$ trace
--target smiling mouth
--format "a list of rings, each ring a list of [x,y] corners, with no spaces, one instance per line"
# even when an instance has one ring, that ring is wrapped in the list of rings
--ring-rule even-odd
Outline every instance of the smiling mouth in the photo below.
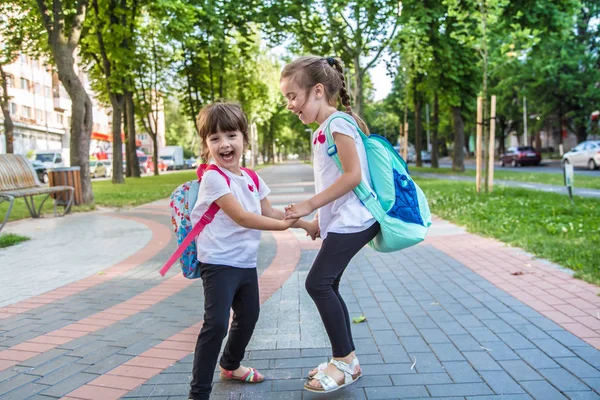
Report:
[[[225,161],[228,162],[233,161],[234,157],[234,152],[232,151],[228,151],[230,152],[226,152],[220,153],[221,158]]]

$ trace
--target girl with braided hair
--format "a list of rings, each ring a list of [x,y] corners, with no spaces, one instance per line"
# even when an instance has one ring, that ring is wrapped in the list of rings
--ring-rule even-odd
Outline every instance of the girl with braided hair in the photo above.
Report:
[[[314,148],[313,162],[316,192],[316,196],[297,204],[286,206],[286,218],[301,218],[318,209],[315,219],[311,222],[313,229],[318,229],[323,240],[322,246],[307,277],[305,285],[320,314],[332,346],[333,358],[309,372],[309,380],[304,386],[308,391],[324,393],[333,391],[355,382],[362,374],[353,343],[349,313],[339,290],[339,286],[342,275],[351,260],[379,231],[379,225],[367,209],[352,191],[362,180],[370,186],[371,182],[364,145],[358,131],[349,118],[354,118],[362,131],[368,134],[368,129],[362,120],[352,112],[348,93],[346,88],[341,60],[331,57],[306,56],[300,58],[285,66],[281,75],[280,88],[287,100],[287,108],[298,116],[305,125],[317,122],[321,125],[313,134],[311,144]],[[332,134],[343,169],[343,174],[329,154],[324,129],[329,129]],[[338,96],[345,107],[345,112],[339,111],[336,107]]]

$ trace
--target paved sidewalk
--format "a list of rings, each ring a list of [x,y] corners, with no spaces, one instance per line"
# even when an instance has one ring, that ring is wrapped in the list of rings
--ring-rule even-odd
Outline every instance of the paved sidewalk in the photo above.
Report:
[[[564,195],[568,195],[568,192],[565,186],[561,186],[537,183],[502,180],[495,179],[494,182],[497,185],[501,185],[511,187],[523,188],[545,192],[555,193]],[[460,176],[441,174],[422,172],[414,172],[410,174],[427,178],[432,178],[446,180],[476,182],[476,178],[474,177]],[[574,187],[573,190],[573,194],[579,196],[600,199],[600,190]]]
[[[260,369],[270,379],[255,386],[215,381],[213,398],[218,399],[490,399],[600,399],[600,289],[573,278],[567,271],[498,242],[465,232],[460,228],[437,218],[425,242],[402,252],[385,254],[363,249],[349,267],[341,287],[352,316],[365,315],[368,321],[352,327],[364,375],[355,385],[330,395],[320,396],[301,390],[307,371],[330,356],[328,341],[317,311],[304,288],[304,280],[320,246],[298,230],[264,234],[258,257],[262,307],[260,320],[248,351],[246,363]],[[88,213],[57,220],[43,220],[44,233],[3,253],[0,249],[1,271],[10,271],[10,287],[19,294],[27,288],[31,293],[5,300],[10,305],[0,308],[0,399],[187,399],[193,348],[202,320],[201,283],[184,279],[174,267],[164,279],[156,271],[175,247],[165,200],[120,213]],[[310,166],[296,164],[264,169],[259,172],[272,188],[272,201],[279,207],[309,196],[313,190]],[[68,233],[93,223],[111,225],[106,244],[100,251],[88,235]],[[47,278],[42,267],[33,274],[18,274],[20,253],[27,253],[33,265],[44,265],[52,278],[55,270],[64,270],[65,281]],[[67,237],[74,252],[68,263],[47,255],[59,250],[64,243],[48,241],[45,237]],[[41,221],[26,220],[5,229],[33,235]],[[93,260],[98,267],[82,268]]]

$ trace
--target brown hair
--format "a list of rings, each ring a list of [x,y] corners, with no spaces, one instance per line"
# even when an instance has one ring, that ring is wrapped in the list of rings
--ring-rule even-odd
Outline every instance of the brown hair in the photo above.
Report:
[[[212,104],[207,105],[201,109],[196,118],[196,125],[201,141],[201,157],[204,162],[208,162],[209,156],[208,146],[206,144],[209,135],[219,132],[229,132],[238,131],[242,133],[245,147],[249,144],[248,131],[248,125],[246,116],[239,104],[231,102],[217,102]]]
[[[362,131],[368,136],[369,130],[366,124],[357,114],[353,113],[351,108],[350,97],[346,88],[343,66],[341,60],[333,57],[303,56],[286,65],[283,70],[281,75],[281,79],[286,78],[290,79],[302,88],[308,90],[320,82],[324,87],[325,95],[330,105],[336,107],[337,100],[339,94],[342,104],[346,107],[346,112],[354,118]]]

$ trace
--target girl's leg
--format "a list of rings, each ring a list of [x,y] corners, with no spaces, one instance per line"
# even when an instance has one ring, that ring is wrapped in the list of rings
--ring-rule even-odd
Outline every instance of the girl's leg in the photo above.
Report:
[[[235,268],[225,266],[206,264],[202,264],[200,268],[204,289],[204,322],[196,344],[193,364],[191,386],[189,398],[195,400],[208,400],[212,389],[213,376],[222,342],[227,333],[231,306],[239,281]]]
[[[234,371],[240,367],[240,363],[244,356],[246,348],[252,336],[257,321],[259,316],[260,304],[257,272],[255,268],[241,270],[243,277],[238,289],[234,296],[232,306],[234,314],[229,332],[229,336],[220,361],[220,365],[224,370]]]
[[[380,232],[378,223],[364,231],[351,234],[342,234],[330,233],[323,243],[320,251],[308,275],[305,286],[309,294],[315,303],[319,312],[332,345],[333,357],[342,358],[348,356],[354,349],[351,336],[351,329],[347,309],[338,290],[334,290],[334,286],[339,286],[339,280],[353,256]]]
[[[346,305],[339,291],[339,286],[343,273],[341,273],[335,280],[333,284],[333,288],[334,292],[339,299],[340,303],[342,307],[347,328],[349,335],[350,343],[353,352],[355,350],[355,346],[353,340],[351,329],[350,316]]]

